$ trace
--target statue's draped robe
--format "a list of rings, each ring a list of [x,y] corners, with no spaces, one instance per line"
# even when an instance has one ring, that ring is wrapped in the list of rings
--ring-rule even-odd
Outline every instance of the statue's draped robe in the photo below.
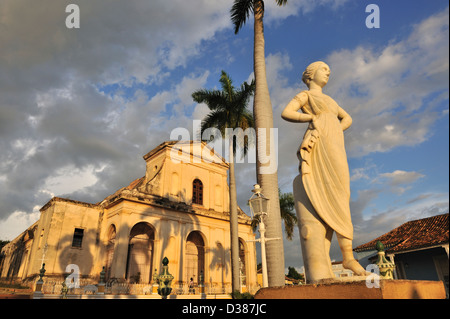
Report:
[[[315,94],[305,90],[309,100],[302,109],[305,114],[312,114],[317,117],[313,124],[309,125],[298,153],[300,161],[300,170],[305,190],[308,197],[315,210],[322,220],[335,231],[346,238],[353,239],[353,229],[350,212],[350,180],[347,159],[345,150],[343,129],[338,118],[338,105],[332,98],[323,94]]]

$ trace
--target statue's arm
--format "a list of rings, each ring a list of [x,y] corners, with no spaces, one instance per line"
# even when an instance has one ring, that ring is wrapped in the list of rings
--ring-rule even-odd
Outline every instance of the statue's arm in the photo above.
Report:
[[[305,92],[301,92],[295,96],[288,104],[282,112],[281,117],[285,120],[291,122],[311,122],[313,119],[313,115],[297,112],[308,102],[308,97]]]
[[[340,120],[341,125],[343,130],[344,131],[350,127],[352,123],[352,119],[350,115],[344,110],[339,106],[338,107],[338,117]]]

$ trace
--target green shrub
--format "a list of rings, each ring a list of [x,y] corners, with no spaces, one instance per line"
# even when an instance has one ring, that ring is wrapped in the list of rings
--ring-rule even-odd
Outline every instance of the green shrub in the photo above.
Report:
[[[254,296],[248,292],[242,293],[237,290],[234,291],[234,292],[230,294],[233,299],[254,299]]]

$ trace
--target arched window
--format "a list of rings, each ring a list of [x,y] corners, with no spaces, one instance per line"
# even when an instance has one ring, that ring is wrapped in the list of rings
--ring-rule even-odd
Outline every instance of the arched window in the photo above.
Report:
[[[196,204],[203,205],[203,186],[202,182],[199,179],[195,179],[193,182],[193,196],[192,203]]]

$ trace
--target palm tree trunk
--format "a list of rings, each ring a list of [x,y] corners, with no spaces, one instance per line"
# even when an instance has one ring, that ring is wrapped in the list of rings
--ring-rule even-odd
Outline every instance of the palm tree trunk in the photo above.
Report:
[[[267,242],[266,247],[266,251],[269,287],[284,286],[284,255],[278,191],[278,180],[277,171],[268,173],[264,173],[263,168],[275,163],[276,159],[275,151],[270,151],[271,147],[270,129],[273,128],[273,115],[266,75],[263,22],[264,11],[260,9],[262,5],[262,1],[255,1],[254,14],[254,60],[255,86],[254,107],[253,111],[257,133],[257,180],[261,187],[264,195],[270,199],[268,216],[266,218],[266,234],[267,238],[281,238],[278,240],[272,240]],[[260,156],[264,150],[270,159],[268,164],[262,164],[260,161]],[[265,140],[260,133],[261,128],[265,130]],[[276,149],[277,145],[272,145],[272,150]]]
[[[233,141],[233,134],[230,138],[229,148],[230,152],[229,169],[229,186],[230,208],[230,229],[231,261],[232,283],[232,289],[233,293],[236,290],[240,291],[240,280],[239,249],[238,226],[237,199],[237,194],[235,178],[234,162]]]

